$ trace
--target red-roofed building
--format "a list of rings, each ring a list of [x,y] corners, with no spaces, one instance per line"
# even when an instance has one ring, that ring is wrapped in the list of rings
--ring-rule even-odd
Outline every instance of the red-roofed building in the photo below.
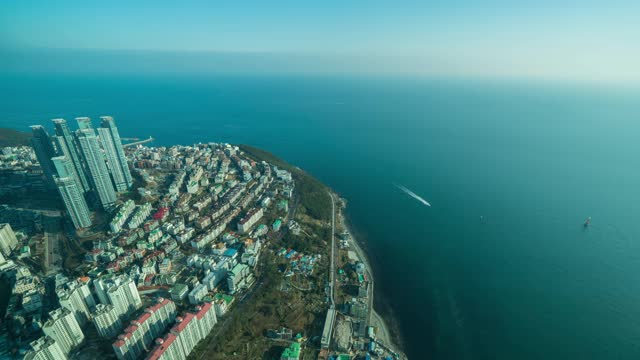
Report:
[[[160,207],[157,212],[153,215],[153,219],[155,220],[159,220],[160,221],[165,219],[169,214],[169,209],[166,207]]]
[[[176,308],[174,303],[167,299],[159,298],[156,304],[147,308],[140,316],[131,322],[131,325],[124,330],[123,334],[119,335],[118,340],[111,345],[119,360],[128,359],[136,359],[149,349],[155,338],[161,335],[170,324],[174,321],[176,313]]]
[[[182,360],[186,359],[186,355],[184,353],[180,339],[175,335],[169,332],[164,338],[156,340],[156,346],[149,354],[146,359],[149,360]]]
[[[149,353],[145,359],[150,360],[185,360],[196,345],[210,333],[217,321],[214,308],[211,303],[205,303],[195,308],[195,312],[188,312],[179,318],[174,316],[176,323],[164,337],[156,339],[156,345]],[[150,325],[143,339],[144,348],[148,349],[152,342],[148,339],[150,334],[159,334],[164,329],[161,322],[152,323],[164,312],[171,308],[175,315],[175,304],[167,299],[159,298],[156,304],[147,308],[144,314],[137,318],[127,330],[137,329],[138,333],[142,329],[146,328],[146,324]],[[119,348],[126,348],[127,336],[133,338],[136,333],[125,333],[119,337],[120,339],[113,344],[114,350],[119,354]],[[139,351],[133,347],[132,355],[128,357],[122,357],[118,355],[119,359],[130,359],[141,356],[144,351]]]
[[[197,319],[200,332],[202,338],[205,338],[211,331],[217,322],[217,319],[214,306],[209,302],[205,302],[205,303],[197,307],[195,315]]]
[[[182,317],[176,318],[177,324],[171,329],[171,333],[179,337],[183,346],[183,350],[188,355],[202,338],[198,324],[197,319],[193,313],[187,313]]]
[[[131,357],[127,357],[127,354],[130,354],[129,349],[126,341],[122,339],[119,339],[112,344],[112,347],[118,359],[132,359]]]

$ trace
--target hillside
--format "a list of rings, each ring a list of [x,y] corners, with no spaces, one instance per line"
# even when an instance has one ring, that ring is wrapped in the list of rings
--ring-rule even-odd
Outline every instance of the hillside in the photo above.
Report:
[[[29,139],[31,138],[31,134],[29,133],[7,128],[0,128],[0,147],[12,146],[29,145]]]
[[[284,170],[290,171],[294,178],[297,187],[296,191],[300,194],[300,204],[311,217],[324,222],[329,221],[331,217],[331,201],[327,192],[329,189],[317,179],[300,169],[285,162],[267,151],[247,145],[239,145],[240,149],[245,152],[248,156],[257,160],[263,160],[275,165]]]

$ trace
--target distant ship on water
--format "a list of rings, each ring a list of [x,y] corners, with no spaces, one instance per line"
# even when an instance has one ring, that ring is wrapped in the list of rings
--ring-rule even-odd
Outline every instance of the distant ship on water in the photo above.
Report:
[[[591,221],[591,217],[588,217],[585,221],[583,225],[585,228],[589,226]]]
[[[423,204],[427,206],[431,207],[431,204],[420,196],[415,193],[402,185],[394,184],[395,186],[404,192],[408,195],[417,200]]]

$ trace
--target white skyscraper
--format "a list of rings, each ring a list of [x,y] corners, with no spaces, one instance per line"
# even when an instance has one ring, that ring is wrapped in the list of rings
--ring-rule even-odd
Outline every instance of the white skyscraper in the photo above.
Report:
[[[105,159],[99,144],[98,139],[92,126],[90,118],[84,117],[76,118],[79,128],[76,133],[76,137],[78,142],[88,169],[93,186],[98,194],[102,207],[108,209],[113,206],[116,200],[116,195],[105,161]]]
[[[70,161],[72,166],[69,172],[69,176],[73,178],[78,182],[78,186],[80,190],[83,194],[90,190],[90,188],[86,188],[81,180],[84,175],[81,177],[72,161],[71,152],[68,148],[65,141],[64,137],[60,136],[52,136],[55,145],[58,152],[58,156],[64,157]]]
[[[2,223],[0,226],[0,252],[6,257],[8,257],[14,249],[18,246],[18,242],[14,232],[11,227],[9,223]]]
[[[95,306],[95,302],[86,283],[79,281],[73,281],[67,284],[66,289],[62,289],[57,292],[60,305],[72,312],[75,316],[78,323],[81,327],[85,325],[90,318],[90,312]]]
[[[117,191],[124,191],[132,186],[132,179],[118,130],[112,117],[110,116],[101,116],[101,127],[97,128],[102,146],[103,150],[104,148],[108,168],[112,176]]]
[[[214,306],[210,303],[206,302],[202,305],[197,307],[195,315],[198,321],[198,325],[200,332],[202,338],[206,338],[213,328],[217,322],[217,318]]]
[[[198,324],[198,320],[194,314],[189,312],[180,317],[176,317],[176,324],[170,331],[180,339],[183,345],[183,350],[186,356],[189,354],[202,338]]]
[[[43,326],[43,332],[56,341],[64,353],[67,354],[84,340],[84,335],[73,313],[67,309],[63,308],[59,308],[49,313],[50,318]]]
[[[25,354],[24,359],[27,360],[62,360],[67,359],[66,355],[55,340],[48,336],[44,336],[40,338],[31,342],[30,345],[32,349]]]
[[[89,285],[89,277],[84,277],[79,279],[75,282],[75,286],[78,290],[84,301],[88,305],[89,310],[93,311],[96,306],[96,302],[94,297],[90,290]]]
[[[101,337],[106,338],[115,337],[122,329],[123,325],[115,308],[112,304],[105,305],[103,304],[98,304],[95,312],[93,315],[93,321],[98,333]]]
[[[55,184],[53,180],[54,170],[50,159],[56,155],[56,153],[52,143],[51,138],[44,127],[40,125],[31,125],[32,133],[31,144],[33,148],[40,166],[45,177],[45,185],[51,189],[55,189]]]
[[[54,175],[54,180],[57,187],[62,198],[68,213],[76,229],[91,226],[91,221],[89,209],[83,194],[82,186],[78,178],[71,160],[65,156],[59,156],[51,159],[56,171],[57,175]]]
[[[128,315],[142,306],[142,302],[135,284],[133,280],[128,278],[124,278],[119,281],[107,291],[107,295],[111,303],[120,315]]]
[[[113,281],[114,277],[111,275],[106,275],[108,276],[103,276],[94,280],[93,285],[98,299],[100,303],[105,304],[111,304],[108,295],[107,297],[107,292],[112,285],[113,287]]]
[[[78,144],[67,124],[65,119],[53,119],[52,121],[54,124],[56,136],[55,141],[59,150],[63,155],[72,160],[75,169],[76,175],[79,179],[83,190],[83,193],[89,191],[91,188],[90,182],[88,177],[85,164],[83,161],[80,150],[78,148]]]

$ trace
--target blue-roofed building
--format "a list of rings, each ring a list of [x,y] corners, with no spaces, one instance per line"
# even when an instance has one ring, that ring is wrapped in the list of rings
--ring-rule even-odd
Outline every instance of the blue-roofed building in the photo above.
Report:
[[[237,250],[235,249],[226,249],[228,250],[224,251],[223,256],[228,257],[234,259],[237,257]]]

